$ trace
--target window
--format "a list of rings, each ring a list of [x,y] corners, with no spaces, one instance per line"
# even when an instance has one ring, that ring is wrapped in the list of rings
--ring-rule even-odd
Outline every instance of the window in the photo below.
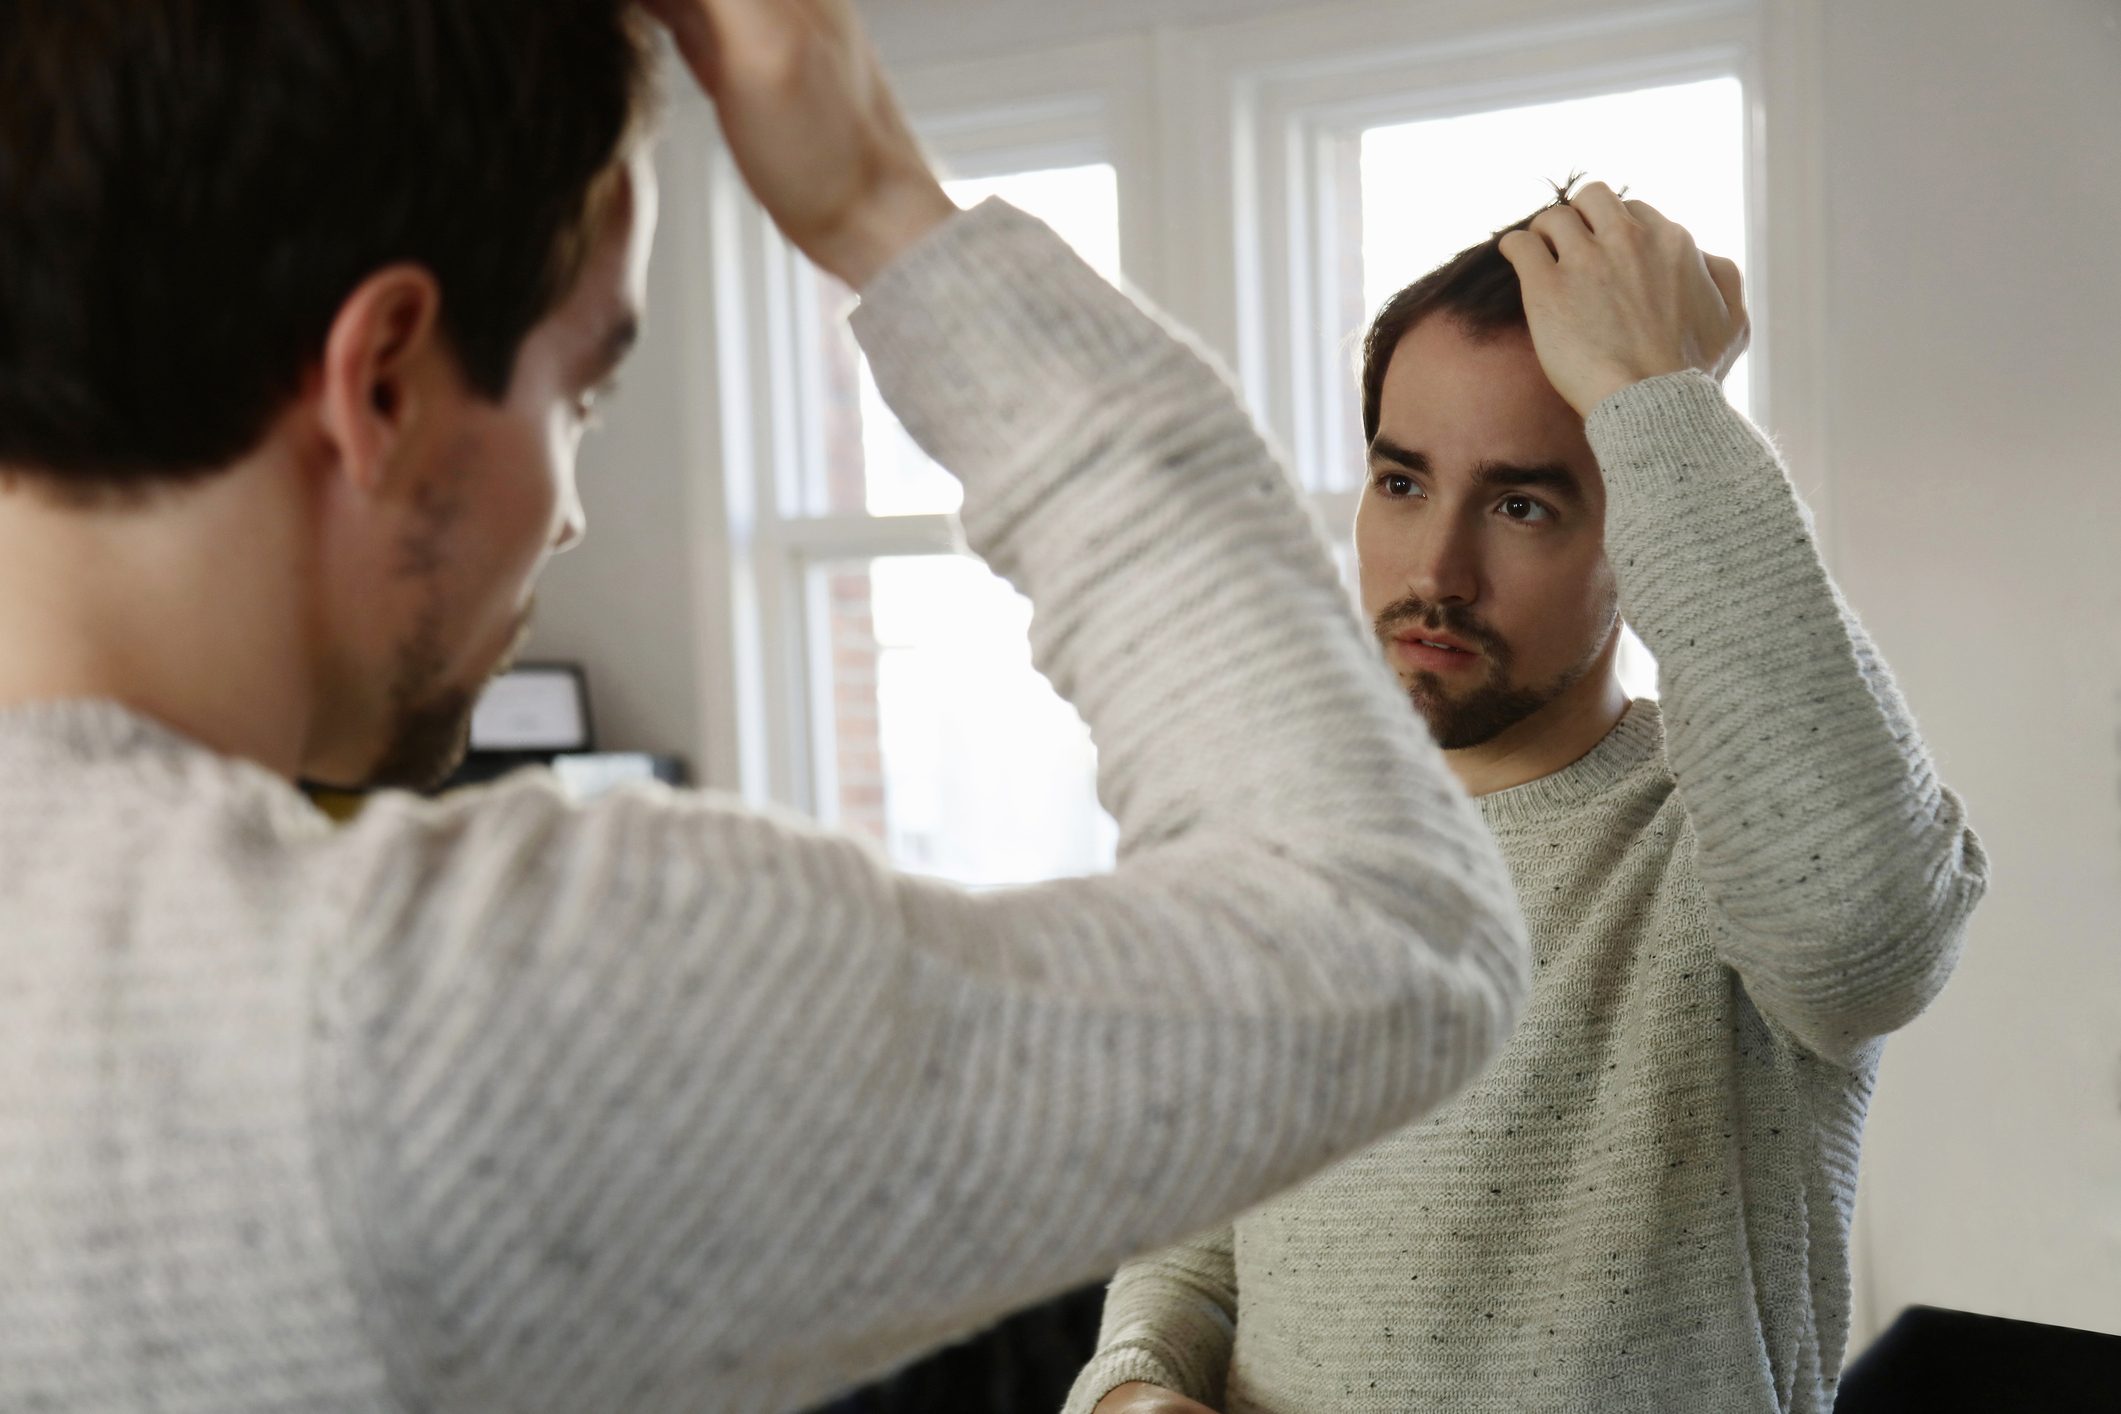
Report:
[[[808,498],[813,507],[829,512],[852,512],[878,516],[955,513],[962,499],[959,482],[923,454],[888,409],[840,314],[853,301],[850,291],[829,285],[820,307],[828,322],[820,332],[830,351],[831,405],[847,409],[859,425],[858,442],[836,443],[824,461],[825,483]],[[1120,274],[1117,173],[1109,163],[952,180],[945,185],[956,204],[968,209],[991,197],[999,197],[1050,224],[1092,266],[1116,283]]]
[[[1096,872],[1111,864],[1118,830],[1095,800],[1095,756],[1087,727],[1033,668],[1028,643],[1030,603],[971,556],[940,555],[887,557],[817,567],[817,593],[825,596],[831,624],[838,820],[882,840],[900,867],[981,887]]]
[[[1111,863],[1118,833],[1095,799],[1095,758],[1086,726],[1032,667],[1028,643],[1029,603],[970,556],[945,554],[853,554],[810,563],[805,587],[813,644],[810,711],[822,728],[813,742],[818,814],[879,840],[901,867],[979,887],[1101,871]],[[898,547],[907,517],[949,517],[961,504],[961,485],[923,453],[891,414],[840,314],[851,296],[829,289],[817,303],[826,437],[802,502],[808,517],[835,524],[839,546],[858,551],[872,535],[879,552]],[[1046,221],[1107,278],[1119,277],[1118,183],[1111,164],[1085,164],[953,181],[950,194],[963,207],[997,196]]]

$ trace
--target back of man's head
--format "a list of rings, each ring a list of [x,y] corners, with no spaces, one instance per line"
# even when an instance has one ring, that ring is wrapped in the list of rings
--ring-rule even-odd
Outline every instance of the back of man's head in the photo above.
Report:
[[[367,274],[396,261],[425,265],[442,289],[442,328],[472,388],[491,399],[505,391],[521,341],[571,288],[598,225],[597,198],[644,110],[649,65],[644,26],[627,0],[9,0],[0,5],[0,464],[78,498],[197,477],[248,452],[315,362],[339,306]]]
[[[1469,335],[1480,341],[1529,328],[1519,277],[1499,248],[1502,237],[1512,231],[1528,229],[1540,212],[1567,201],[1579,177],[1572,177],[1567,183],[1556,185],[1554,201],[1464,250],[1394,294],[1376,313],[1363,341],[1360,379],[1365,445],[1375,440],[1379,427],[1383,385],[1392,356],[1407,333],[1431,315],[1447,314]]]

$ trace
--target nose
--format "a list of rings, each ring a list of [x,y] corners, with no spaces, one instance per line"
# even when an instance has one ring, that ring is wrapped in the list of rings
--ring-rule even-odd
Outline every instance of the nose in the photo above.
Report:
[[[1408,591],[1433,605],[1448,602],[1473,603],[1479,595],[1479,569],[1476,531],[1448,515],[1424,516],[1408,566]]]

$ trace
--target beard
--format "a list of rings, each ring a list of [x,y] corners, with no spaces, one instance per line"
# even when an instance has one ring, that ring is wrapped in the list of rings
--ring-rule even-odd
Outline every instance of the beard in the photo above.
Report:
[[[394,787],[426,792],[442,786],[463,762],[469,747],[472,718],[486,682],[510,669],[527,638],[534,605],[526,607],[518,619],[508,646],[476,688],[447,682],[446,659],[441,649],[440,604],[430,604],[401,648],[392,686],[393,723],[385,750],[368,777],[370,787]]]
[[[385,753],[371,772],[369,785],[379,788],[395,787],[424,792],[433,790],[445,783],[461,763],[468,750],[471,720],[476,706],[477,695],[459,688],[423,703],[400,708]]]
[[[441,649],[440,605],[430,603],[401,647],[392,685],[392,723],[383,754],[370,772],[369,785],[427,791],[439,786],[454,772],[468,750],[471,718],[476,704],[476,693],[446,681],[446,657]]]
[[[1396,635],[1413,626],[1449,633],[1480,648],[1485,669],[1482,682],[1454,693],[1440,674],[1423,669],[1401,670],[1400,675],[1412,706],[1423,717],[1441,750],[1460,750],[1483,745],[1542,710],[1582,679],[1596,661],[1605,635],[1601,635],[1581,661],[1544,684],[1520,684],[1512,681],[1513,652],[1505,639],[1460,603],[1434,605],[1411,595],[1392,604],[1377,616],[1373,627],[1381,645],[1388,647]]]
[[[1500,683],[1487,683],[1456,699],[1446,694],[1439,675],[1419,670],[1407,676],[1406,684],[1410,702],[1423,715],[1442,750],[1458,750],[1483,745],[1535,714],[1561,695],[1575,679],[1563,677],[1544,688],[1513,687]]]
[[[452,537],[469,511],[463,467],[459,465],[421,487],[417,502],[418,517],[397,552],[402,577],[421,582],[421,608],[399,649],[390,684],[391,725],[382,754],[368,773],[367,786],[431,791],[446,782],[467,755],[473,714],[486,682],[508,669],[527,636],[534,600],[519,615],[506,646],[487,673],[473,686],[452,678],[443,566],[449,560]]]

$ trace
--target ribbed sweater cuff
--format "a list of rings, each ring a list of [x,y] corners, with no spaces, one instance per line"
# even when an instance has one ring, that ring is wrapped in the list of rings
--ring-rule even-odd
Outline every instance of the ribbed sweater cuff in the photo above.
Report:
[[[1097,1356],[1078,1378],[1061,1414],[1090,1414],[1104,1397],[1121,1385],[1139,1381],[1195,1397],[1182,1386],[1175,1372],[1149,1352],[1135,1347],[1122,1347]]]
[[[1586,422],[1586,433],[1600,465],[1608,491],[1609,517],[1625,514],[1648,501],[1666,501],[1698,473],[1705,487],[1727,469],[1778,465],[1774,450],[1763,434],[1729,404],[1719,384],[1707,374],[1691,370],[1645,380],[1613,394],[1595,407]]]

